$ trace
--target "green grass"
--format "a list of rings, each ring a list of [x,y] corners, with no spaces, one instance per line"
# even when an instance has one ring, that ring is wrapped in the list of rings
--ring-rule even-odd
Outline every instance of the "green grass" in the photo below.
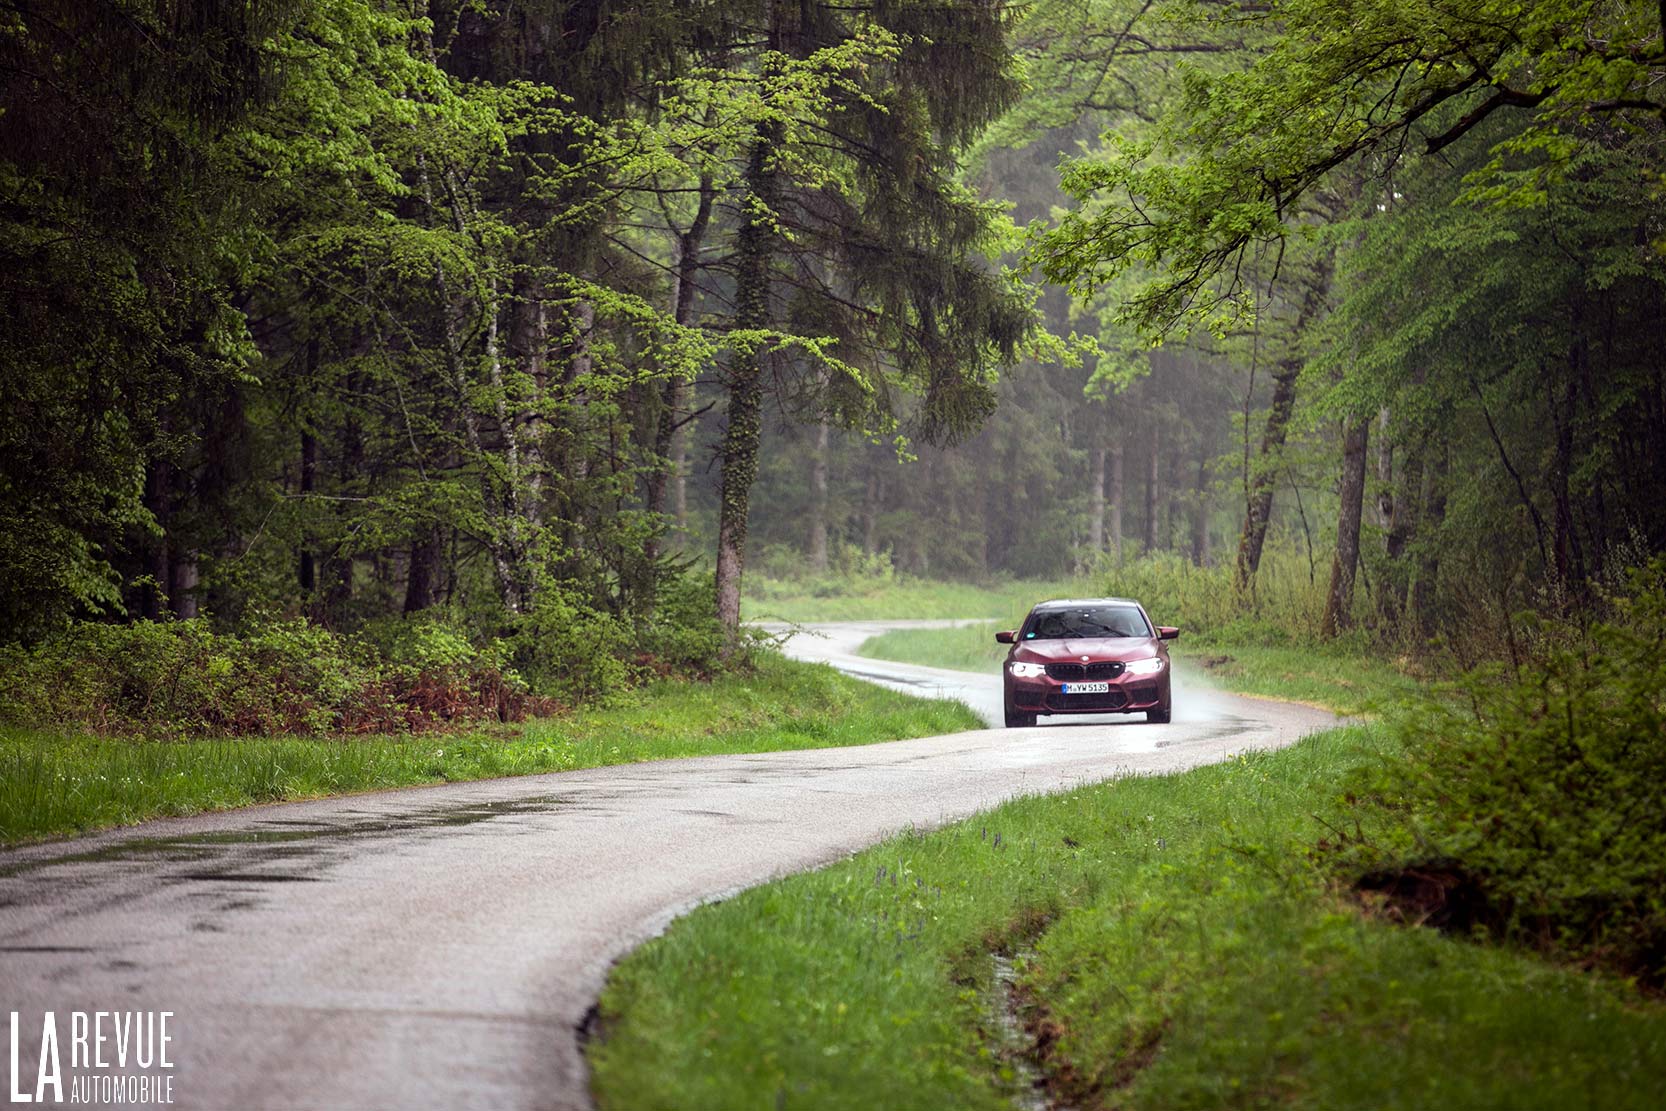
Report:
[[[893,630],[868,639],[857,650],[861,656],[957,670],[988,672],[996,669],[1009,650],[1009,646],[997,643],[993,635],[997,630],[1015,628],[1022,619],[1022,614],[1010,623],[992,622],[941,629],[907,629]]]
[[[1414,661],[1344,646],[1273,646],[1252,644],[1192,645],[1177,643],[1173,649],[1175,658],[1204,675],[1210,684],[1230,691],[1321,706],[1343,714],[1372,715],[1402,697],[1426,687],[1433,679]]]
[[[665,758],[852,745],[980,728],[983,722],[959,703],[922,700],[849,679],[823,666],[800,664],[766,653],[752,674],[723,676],[710,683],[660,682],[631,693],[629,702],[487,733],[346,738],[260,738],[184,741],[136,741],[0,728],[0,841],[8,842],[132,823],[149,818],[406,785],[547,772]]]
[[[1384,702],[1417,689],[1424,681],[1410,671],[1415,661],[1391,658],[1353,646],[1278,646],[1231,643],[1196,643],[1183,635],[1171,648],[1176,660],[1206,677],[1211,685],[1236,692],[1308,703],[1351,714],[1369,712]],[[943,629],[908,629],[891,631],[869,639],[858,649],[862,656],[962,670],[989,672],[997,667],[1009,648],[994,641],[994,631],[1013,626],[994,622]]]
[[[1097,592],[1090,580],[1009,580],[983,584],[941,582],[908,578],[878,579],[774,580],[749,576],[742,611],[746,620],[803,622],[899,618],[988,618],[1018,621],[1038,600]]]
[[[1121,780],[1051,797],[1023,799],[929,835],[903,835],[830,868],[769,884],[691,914],[618,966],[602,998],[603,1038],[590,1049],[596,1097],[606,1111],[653,1108],[1010,1109],[1013,1067],[993,1032],[992,952],[1018,953],[1019,998],[1029,1035],[1045,1031],[1043,1062],[1058,1095],[1078,1107],[1392,1109],[1653,1108],[1666,1083],[1666,1007],[1611,979],[1553,966],[1521,953],[1376,920],[1329,883],[1309,854],[1348,769],[1389,755],[1379,732],[1357,727],[1179,775]]]

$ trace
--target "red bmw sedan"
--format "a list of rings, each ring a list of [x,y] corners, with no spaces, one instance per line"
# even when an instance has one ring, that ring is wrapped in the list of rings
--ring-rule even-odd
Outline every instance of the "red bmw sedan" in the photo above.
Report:
[[[1039,715],[1144,712],[1149,722],[1169,722],[1172,710],[1169,654],[1165,642],[1179,636],[1179,628],[1152,625],[1143,607],[1133,600],[1114,598],[1045,601],[1034,607],[1019,630],[997,632],[996,641],[1013,645],[1003,666],[1005,722],[1008,727],[1034,726]]]

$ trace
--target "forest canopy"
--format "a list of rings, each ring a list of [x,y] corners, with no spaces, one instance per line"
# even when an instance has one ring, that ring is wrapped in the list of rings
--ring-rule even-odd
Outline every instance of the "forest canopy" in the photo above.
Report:
[[[517,668],[562,672],[577,628],[624,657],[696,628],[708,655],[737,643],[743,574],[1051,575],[1113,569],[1143,554],[1221,573],[1253,612],[1265,552],[1287,553],[1325,596],[1312,631],[1422,640],[1464,616],[1532,603],[1574,608],[1666,545],[1666,258],[1662,9],[1639,2],[1100,0],[535,2],[52,0],[9,8],[0,31],[0,581],[0,630],[30,644],[79,622],[203,618],[230,629],[286,615],[347,632],[432,615],[483,641],[505,639]]]

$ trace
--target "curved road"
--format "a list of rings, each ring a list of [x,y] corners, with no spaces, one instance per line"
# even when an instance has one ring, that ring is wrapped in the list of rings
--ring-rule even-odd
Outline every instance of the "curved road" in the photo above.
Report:
[[[1321,710],[1186,689],[1168,726],[1112,717],[1019,730],[989,730],[863,747],[668,761],[253,808],[187,819],[160,820],[108,834],[0,852],[0,1022],[20,1011],[24,1091],[32,1093],[43,1010],[57,1011],[67,1044],[68,1011],[171,1011],[174,1105],[204,1108],[588,1108],[581,1041],[585,1019],[612,962],[690,907],[773,877],[827,863],[908,826],[936,826],[1023,793],[1052,791],[1121,774],[1184,769],[1250,747],[1282,746],[1335,720]],[[963,698],[987,716],[999,711],[999,678],[861,659],[853,651],[865,636],[906,622],[822,625],[792,639],[786,650],[914,693]]]

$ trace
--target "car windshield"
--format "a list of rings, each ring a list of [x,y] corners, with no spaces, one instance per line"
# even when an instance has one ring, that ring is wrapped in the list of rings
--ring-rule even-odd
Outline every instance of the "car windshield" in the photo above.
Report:
[[[1153,634],[1141,611],[1137,607],[1118,605],[1114,606],[1091,606],[1043,611],[1032,614],[1024,633],[1024,639],[1110,638],[1149,637]]]

